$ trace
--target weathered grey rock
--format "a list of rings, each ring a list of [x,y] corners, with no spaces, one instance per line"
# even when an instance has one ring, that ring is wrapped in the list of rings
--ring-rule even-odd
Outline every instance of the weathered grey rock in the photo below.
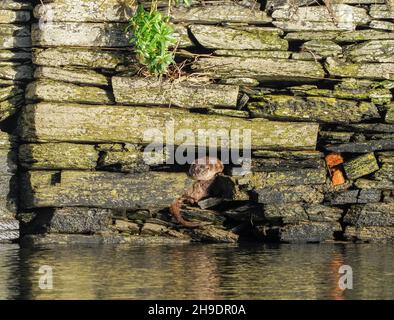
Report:
[[[8,230],[6,231],[0,231],[0,244],[2,243],[6,243],[18,240],[19,238],[19,231],[17,230]]]
[[[176,40],[176,45],[173,47],[182,48],[186,48],[193,47],[195,46],[194,42],[190,39],[188,30],[187,26],[186,26],[182,24],[176,24],[170,23],[171,28],[172,26],[173,31],[173,35],[172,35]]]
[[[394,190],[394,182],[386,180],[381,181],[379,180],[359,179],[357,179],[354,184],[357,188],[364,189],[375,189],[390,190]]]
[[[370,98],[373,103],[380,104],[385,104],[390,103],[393,96],[389,88],[380,87],[379,83],[373,81],[361,79],[354,79],[350,78],[348,79],[344,79],[339,83],[335,87],[333,94],[336,97],[346,99],[365,100]]]
[[[193,69],[198,72],[203,72],[213,77],[218,78],[248,77],[263,81],[265,80],[280,81],[304,81],[309,82],[324,78],[324,71],[319,63],[312,61],[304,61],[277,59],[251,58],[233,57],[212,57],[208,58],[202,58],[193,64]]]
[[[369,25],[370,28],[381,30],[394,31],[394,24],[393,22],[377,20],[373,20]]]
[[[388,151],[384,152],[377,152],[376,154],[379,161],[381,163],[386,164],[384,163],[390,164],[394,164],[394,151]]]
[[[331,56],[337,56],[341,54],[342,52],[342,47],[330,40],[312,40],[305,42],[301,47],[301,51],[307,51],[305,52],[310,53],[314,56],[326,57]]]
[[[366,102],[359,103],[355,101],[335,99],[336,98],[316,97],[308,97],[304,98],[291,96],[279,95],[264,95],[261,101],[248,104],[248,108],[253,117],[261,117],[269,119],[308,121],[313,121],[333,123],[350,122],[358,122],[369,119],[380,118],[380,115],[377,109],[373,104]]]
[[[351,132],[347,132],[327,131],[319,131],[319,142],[325,145],[326,144],[331,144],[344,143],[349,142],[352,137],[355,134]]]
[[[352,206],[348,212],[344,217],[344,222],[351,225],[358,227],[367,226],[394,226],[394,203],[367,203],[369,204]]]
[[[267,220],[274,222],[279,222],[284,224],[293,223],[313,221],[316,222],[331,222],[336,223],[341,217],[342,213],[342,209],[333,207],[330,207],[318,204],[304,204],[295,203],[291,204],[266,204],[264,207],[264,215]]]
[[[32,8],[30,1],[14,0],[2,0],[0,4],[0,9],[7,10],[31,10]]]
[[[30,21],[31,15],[29,11],[22,11],[6,10],[0,9],[0,24],[11,23],[22,23]]]
[[[334,231],[336,231],[336,226],[330,223],[314,222],[309,222],[305,223],[291,224],[286,225],[280,229],[280,234],[279,239],[283,242],[295,243],[314,242],[322,242],[334,239]]]
[[[58,46],[97,47],[128,47],[130,46],[129,42],[131,35],[124,31],[127,25],[123,23],[83,23],[61,22],[52,22],[50,23],[45,23],[40,25],[40,27],[36,24],[32,24],[32,41],[34,46],[41,46],[45,47]]]
[[[267,24],[272,20],[265,12],[260,10],[257,7],[254,9],[232,3],[226,4],[210,5],[186,8],[184,7],[176,7],[171,10],[171,19],[175,22],[181,22],[205,24],[217,24],[223,22],[258,24]]]
[[[372,202],[379,202],[381,199],[382,192],[379,190],[368,189],[370,190],[350,190],[339,192],[329,193],[325,195],[325,201],[326,201],[333,205],[352,204],[362,204]]]
[[[346,57],[350,60],[356,63],[368,62],[387,63],[394,63],[394,40],[373,40],[356,45],[350,46],[345,52]]]
[[[341,152],[358,153],[364,153],[377,151],[384,150],[394,150],[394,142],[391,138],[390,140],[373,140],[362,142],[353,142],[341,144],[327,145],[324,146],[324,150],[335,152],[343,153]]]
[[[17,158],[15,150],[11,149],[0,149],[0,174],[11,174],[16,172],[17,168]]]
[[[378,170],[379,166],[375,157],[374,153],[369,153],[356,157],[349,161],[345,162],[343,166],[347,177],[352,180],[356,179],[363,176],[367,175]]]
[[[106,151],[102,153],[98,162],[98,167],[102,169],[113,171],[128,172],[134,172],[132,173],[140,172],[149,171],[149,165],[145,161],[143,156],[143,152],[136,148],[128,148],[128,150],[116,151]]]
[[[1,62],[0,65],[0,78],[5,79],[16,81],[22,81],[31,80],[33,76],[33,71],[31,65],[26,64],[22,64],[11,62]]]
[[[208,223],[213,224],[217,224],[221,225],[225,221],[225,217],[216,211],[204,209],[193,207],[186,207],[181,210],[183,217],[190,221],[200,223],[202,224],[200,225],[204,225]]]
[[[324,154],[318,151],[283,151],[263,150],[253,151],[253,156],[257,157],[266,158],[270,158],[291,159],[289,160],[296,159],[319,159],[324,157]]]
[[[97,104],[110,104],[114,102],[113,99],[107,90],[101,88],[89,86],[80,86],[75,84],[58,81],[44,79],[42,80],[37,80],[28,84],[26,88],[26,99],[29,101],[37,101],[60,102],[78,103]]]
[[[324,184],[326,180],[327,173],[325,167],[315,169],[301,169],[290,171],[279,171],[255,172],[245,175],[239,183],[242,184],[246,184],[256,189],[275,186],[288,185],[305,185]]]
[[[23,91],[21,88],[14,86],[9,86],[5,87],[0,87],[0,101],[4,101],[19,95],[24,92]]]
[[[68,234],[57,234],[35,235],[25,235],[21,240],[21,246],[24,247],[38,246],[57,245],[64,245],[87,244],[95,245],[100,244],[131,244],[136,245],[159,244],[173,244],[190,243],[190,238],[179,238],[164,236],[135,236],[127,234],[110,234],[90,235]]]
[[[393,103],[389,105],[386,112],[385,117],[385,122],[388,123],[394,124],[394,103]]]
[[[394,63],[349,63],[342,60],[336,59],[331,57],[327,58],[325,66],[326,66],[327,70],[331,76],[372,79],[381,79],[394,80]]]
[[[394,164],[388,163],[383,163],[382,165],[377,172],[374,173],[374,179],[379,180],[389,180],[394,181]]]
[[[191,82],[185,81],[177,83],[164,80],[159,80],[155,78],[150,78],[134,77],[130,78],[126,77],[112,77],[112,84],[116,102],[121,104],[138,105],[172,105],[185,108],[202,107],[223,107],[236,108],[239,88],[237,86],[210,84],[195,84]]]
[[[200,209],[207,209],[215,206],[223,202],[223,200],[222,198],[214,197],[211,197],[203,199],[199,201],[198,200],[198,205]]]
[[[272,204],[289,203],[296,202],[317,203],[321,203],[324,198],[322,191],[315,187],[302,185],[296,186],[282,186],[271,188],[265,188],[253,190],[256,195],[257,202],[265,204]]]
[[[126,22],[133,16],[133,8],[129,3],[119,0],[107,0],[102,3],[94,0],[57,0],[51,3],[41,4],[34,7],[34,14],[35,18],[45,20],[43,21],[65,22],[69,21],[74,22]]]
[[[85,234],[89,234],[108,229],[112,222],[112,214],[110,210],[106,209],[84,208],[60,208],[45,210],[38,212],[35,219],[31,223],[29,226],[34,232],[45,233]]]
[[[308,31],[290,32],[285,35],[284,39],[288,40],[289,41],[302,41],[321,40],[335,40],[335,38],[341,34],[341,31],[312,31]]]
[[[68,82],[76,84],[84,84],[102,86],[108,86],[109,82],[106,76],[98,72],[91,70],[66,67],[59,68],[53,67],[39,66],[35,68],[34,77],[36,79],[49,79],[59,81]]]
[[[203,242],[218,243],[234,243],[238,241],[238,235],[230,231],[224,230],[220,228],[213,226],[208,226],[203,228],[199,229],[192,230],[191,235],[192,239],[195,241]]]
[[[232,50],[234,49],[228,50],[221,49],[219,50],[215,50],[214,54],[218,56],[242,57],[249,57],[264,58],[283,59],[287,59],[290,57],[291,53],[290,51],[273,51],[251,50]]]
[[[318,169],[324,166],[324,162],[321,158],[292,159],[270,158],[251,158],[251,170],[255,172],[262,171],[291,171],[301,169],[305,169],[309,168]]]
[[[97,69],[95,68],[111,69],[115,69],[118,65],[123,64],[130,58],[130,63],[133,59],[133,56],[130,52],[117,50],[105,50],[97,48],[70,48],[59,47],[55,48],[51,48],[43,49],[35,48],[33,52],[33,63],[37,65],[59,67],[63,67],[67,66],[88,68]]]
[[[208,108],[204,110],[206,113],[207,114],[214,115],[218,115],[230,117],[245,118],[249,118],[249,112],[247,111],[236,110],[228,109],[210,108]]]
[[[207,48],[214,49],[261,50],[281,50],[285,51],[288,49],[288,45],[287,41],[280,38],[281,31],[272,28],[242,27],[232,26],[228,27],[224,27],[205,25],[193,25],[189,27],[191,32],[198,42],[198,43]]]
[[[64,143],[46,143],[44,144],[24,144],[20,145],[18,154],[19,158],[19,162],[22,167],[28,169],[47,169],[51,170],[58,169],[83,169],[87,170],[94,169],[96,166],[98,158],[98,153],[92,145]]]
[[[31,52],[27,51],[16,51],[10,50],[4,49],[6,50],[0,50],[0,61],[9,61],[24,62],[31,61],[31,56],[32,58]]]
[[[344,43],[359,42],[371,40],[385,40],[394,39],[394,37],[393,33],[384,31],[366,29],[364,30],[359,30],[348,32],[344,32],[335,37],[335,41],[340,43]]]
[[[24,98],[22,94],[15,96],[8,99],[0,102],[0,121],[2,121],[6,119],[16,113],[24,104]]]
[[[0,218],[0,233],[4,231],[14,231],[19,230],[19,221],[15,219],[8,219]]]
[[[325,6],[300,7],[293,11],[292,9],[288,8],[275,10],[272,15],[274,19],[273,24],[278,27],[287,31],[295,31],[312,30],[319,31],[324,30],[328,31],[347,30],[355,30],[357,25],[364,25],[368,23],[370,19],[365,9],[344,4],[332,4],[329,11]]]
[[[137,174],[128,174],[103,172],[69,171],[54,172],[50,171],[30,171],[21,175],[21,200],[23,208],[48,207],[71,207],[76,206],[106,208],[125,208],[130,209],[147,208],[167,208],[173,200],[182,195],[187,188],[191,186],[191,180],[183,173],[163,173],[153,172]]]
[[[337,129],[342,131],[363,132],[368,132],[375,133],[373,132],[382,133],[394,133],[394,125],[390,124],[376,123],[370,123],[368,124],[351,124],[341,125],[337,126]]]
[[[374,226],[370,227],[361,227],[347,226],[344,234],[345,238],[351,241],[375,242],[379,243],[384,242],[394,242],[394,227],[378,227]]]
[[[28,48],[32,46],[32,44],[31,37],[29,36],[16,37],[10,36],[4,36],[0,35],[0,49],[5,49],[24,48]]]
[[[394,19],[394,9],[388,5],[382,5],[374,4],[370,6],[369,14],[372,18],[381,19]]]
[[[140,232],[140,227],[138,224],[133,222],[116,219],[114,222],[114,223],[110,228],[114,230],[119,231],[123,233],[126,233],[134,235],[138,235]]]
[[[20,121],[20,128],[21,136],[24,141],[50,141],[109,142],[125,142],[141,144],[154,143],[166,143],[166,125],[172,122],[175,132],[186,129],[190,129],[194,136],[200,138],[195,141],[185,141],[183,136],[175,135],[175,144],[216,146],[220,143],[226,147],[230,147],[237,142],[216,134],[217,137],[223,137],[223,141],[214,141],[215,133],[211,129],[220,128],[226,130],[237,128],[242,132],[247,129],[251,129],[251,145],[253,149],[267,148],[274,149],[310,150],[315,148],[317,136],[318,125],[307,123],[293,123],[250,120],[221,116],[204,115],[171,108],[161,108],[97,106],[44,103],[26,106]],[[155,131],[150,135],[143,133],[152,128],[159,129],[163,136],[161,136]],[[243,139],[241,134],[240,140],[241,146]],[[62,126],[57,125],[62,122]]]
[[[27,25],[6,24],[0,24],[0,35],[6,37],[28,37],[31,35],[29,26]]]

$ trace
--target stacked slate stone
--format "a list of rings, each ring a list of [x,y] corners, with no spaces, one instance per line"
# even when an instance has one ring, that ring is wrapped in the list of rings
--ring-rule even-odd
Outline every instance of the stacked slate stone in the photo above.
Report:
[[[150,78],[141,69],[129,43],[130,35],[125,32],[128,20],[133,13],[128,0],[51,0],[36,4],[32,28],[34,79],[27,87],[26,98],[29,104],[24,108],[19,127],[20,139],[19,153],[21,197],[20,213],[25,243],[121,242],[144,243],[148,241],[169,242],[209,241],[232,242],[245,238],[266,241],[299,242],[319,242],[335,240],[394,241],[393,206],[393,141],[394,37],[394,5],[383,0],[336,0],[326,6],[306,0],[296,4],[286,0],[257,3],[250,1],[194,1],[189,8],[182,6],[171,8],[171,21],[178,39],[176,60],[185,66],[179,77],[174,80]],[[197,206],[181,209],[185,219],[200,222],[204,227],[191,230],[179,227],[168,213],[168,206],[193,184],[187,176],[187,167],[165,163],[166,153],[157,152],[148,162],[143,156],[144,147],[153,141],[145,133],[154,128],[165,134],[153,134],[154,143],[164,142],[167,146],[185,144],[184,137],[175,135],[172,141],[166,133],[167,124],[172,122],[174,133],[186,128],[195,135],[201,129],[251,129],[252,172],[235,171],[235,164],[226,165],[225,173],[216,178],[209,198],[200,201]],[[324,159],[329,152],[341,153],[346,182],[338,186],[332,184]],[[166,1],[159,1],[159,9],[167,13]],[[198,147],[197,139],[186,143]]]
[[[31,4],[27,1],[2,0],[0,3],[0,243],[13,241],[19,239],[19,222],[15,219],[17,200],[16,202],[17,193],[15,179],[15,175],[17,167],[16,160],[16,138],[14,134],[18,112],[24,102],[24,89],[27,82],[31,80],[32,76],[31,59],[31,43],[30,30]]]

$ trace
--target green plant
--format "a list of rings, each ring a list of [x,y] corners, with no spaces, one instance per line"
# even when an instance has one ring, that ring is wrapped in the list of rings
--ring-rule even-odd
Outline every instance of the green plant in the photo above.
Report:
[[[139,5],[134,16],[130,19],[128,29],[131,29],[133,33],[133,37],[130,41],[134,46],[139,62],[147,67],[149,72],[156,75],[162,75],[166,73],[169,67],[174,61],[174,53],[169,50],[170,47],[176,44],[176,40],[173,34],[174,32],[169,23],[169,17],[163,17],[161,13],[157,11],[157,2],[153,0],[152,6],[150,11],[145,10],[143,6]]]

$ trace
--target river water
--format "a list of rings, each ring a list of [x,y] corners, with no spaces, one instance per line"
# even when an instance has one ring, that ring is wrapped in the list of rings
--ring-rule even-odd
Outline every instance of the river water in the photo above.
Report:
[[[197,245],[147,246],[58,246],[20,249],[18,245],[0,245],[0,299],[394,299],[394,245],[351,244],[261,245]],[[353,289],[340,290],[338,286],[339,276],[338,270],[341,265],[348,265],[352,268],[353,278]],[[52,267],[52,289],[40,288],[39,281],[42,275],[38,272],[42,266]]]

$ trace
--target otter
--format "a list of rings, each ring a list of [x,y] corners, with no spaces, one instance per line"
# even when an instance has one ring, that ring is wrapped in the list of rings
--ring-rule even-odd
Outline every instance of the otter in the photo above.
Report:
[[[200,227],[200,224],[193,223],[184,219],[181,213],[181,208],[183,204],[188,204],[192,205],[196,203],[200,200],[208,196],[209,196],[209,189],[218,174],[222,173],[224,168],[223,164],[219,159],[210,157],[203,157],[195,160],[191,165],[188,174],[189,177],[196,181],[193,184],[191,188],[186,191],[183,195],[175,200],[170,206],[170,212],[177,222],[183,226],[189,228],[196,228]]]

